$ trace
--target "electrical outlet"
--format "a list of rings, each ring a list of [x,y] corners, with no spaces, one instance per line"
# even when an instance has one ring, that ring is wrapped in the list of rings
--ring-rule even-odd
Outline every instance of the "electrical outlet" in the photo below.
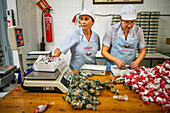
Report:
[[[170,38],[166,38],[166,44],[169,45],[170,45]]]

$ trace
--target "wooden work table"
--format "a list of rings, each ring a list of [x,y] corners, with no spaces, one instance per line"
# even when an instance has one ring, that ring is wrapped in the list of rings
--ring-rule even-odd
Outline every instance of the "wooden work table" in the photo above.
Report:
[[[150,105],[147,105],[142,102],[142,100],[138,99],[138,95],[133,91],[130,90],[126,87],[121,84],[115,85],[115,86],[117,90],[118,88],[120,95],[122,95],[127,94],[129,99],[126,101],[119,101],[115,99],[113,99],[113,96],[117,94],[115,94],[106,89],[101,91],[101,95],[97,97],[101,103],[100,105],[97,105],[99,109],[98,111],[88,110],[82,109],[84,110],[76,110],[72,109],[70,105],[65,101],[61,98],[66,94],[51,93],[45,92],[30,92],[21,88],[21,85],[19,85],[7,95],[0,99],[0,113],[33,113],[34,109],[39,105],[45,104],[48,102],[50,105],[46,110],[44,113],[82,113],[92,112],[97,113],[97,112],[104,113],[111,113],[109,112],[116,113],[162,113],[162,107],[159,105],[155,103],[150,103]],[[105,81],[111,80],[109,79],[114,77],[112,75],[109,71],[108,73],[107,71],[106,76],[95,76],[91,78],[93,79],[97,79]],[[73,71],[74,73],[78,71]]]

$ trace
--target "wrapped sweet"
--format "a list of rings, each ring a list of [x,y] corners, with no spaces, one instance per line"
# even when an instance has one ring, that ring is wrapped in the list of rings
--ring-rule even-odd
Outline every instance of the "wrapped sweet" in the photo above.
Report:
[[[162,63],[164,64],[160,64],[156,65],[154,68],[150,68],[142,66],[141,65],[138,69],[137,67],[134,72],[129,75],[124,75],[125,81],[125,83],[128,88],[132,87],[132,89],[139,92],[138,97],[143,100],[144,103],[148,104],[151,102],[155,102],[163,106],[165,106],[169,104],[170,102],[169,96],[170,94],[170,90],[169,92],[170,86],[170,61],[168,60],[167,60]],[[164,111],[167,111],[167,107],[164,107]]]
[[[48,102],[47,104],[37,106],[34,111],[34,113],[39,113],[45,111],[45,110],[48,106]]]
[[[92,104],[87,104],[86,107],[86,109],[90,110],[94,108],[93,107]]]
[[[115,99],[122,101],[128,100],[128,96],[126,95],[123,96],[121,95],[117,96],[113,96],[113,98],[117,98]]]
[[[94,111],[98,110],[98,109],[97,105],[101,104],[97,97],[98,96],[99,96],[102,89],[110,89],[112,93],[119,94],[118,90],[114,88],[114,86],[113,84],[111,85],[112,82],[110,81],[106,81],[106,82],[98,80],[90,79],[87,78],[89,77],[84,77],[88,75],[80,72],[79,75],[75,74],[72,76],[72,80],[70,85],[68,89],[68,93],[64,96],[62,97],[63,99],[64,100],[70,104],[73,109],[75,109],[82,110],[80,109],[96,110]],[[112,91],[113,90],[115,91]]]
[[[100,85],[100,81],[98,80],[88,79],[88,77],[84,77],[88,75],[81,73],[78,74],[80,75],[74,74],[72,77],[72,81],[68,89],[68,93],[63,97],[62,96],[63,100],[64,100],[70,104],[73,109],[80,109],[78,110],[82,109],[97,110],[99,109],[95,106],[97,105],[101,104],[100,103],[96,96],[100,95],[101,87],[99,87]]]

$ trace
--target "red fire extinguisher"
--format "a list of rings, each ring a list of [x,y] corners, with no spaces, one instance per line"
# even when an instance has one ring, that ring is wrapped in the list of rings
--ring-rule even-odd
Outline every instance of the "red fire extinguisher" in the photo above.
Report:
[[[52,34],[52,18],[50,13],[48,12],[46,12],[44,16],[45,20],[45,24],[46,36],[46,41],[48,42],[52,42],[53,41]]]

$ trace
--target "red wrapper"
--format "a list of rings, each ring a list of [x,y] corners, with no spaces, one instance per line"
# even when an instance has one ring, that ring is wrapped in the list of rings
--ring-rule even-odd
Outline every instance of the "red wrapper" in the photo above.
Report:
[[[156,90],[155,88],[149,88],[149,92],[152,92]]]
[[[164,75],[170,77],[170,71],[166,71]]]
[[[142,102],[148,105],[151,103],[148,101],[144,101]]]
[[[159,104],[164,106],[170,104],[170,84],[169,86],[170,80],[170,61],[168,60],[166,60],[163,64],[159,64],[152,68],[151,69],[147,67],[141,66],[138,68],[136,68],[134,72],[129,75],[131,76],[123,76],[125,77],[125,81],[129,83],[133,88],[140,91],[138,95],[139,99],[143,100],[144,103],[148,104],[151,102],[155,102]],[[166,106],[165,111],[167,111],[167,107]]]
[[[143,69],[145,68],[145,66],[141,66],[138,68]]]
[[[160,85],[161,88],[165,88],[165,83],[163,82],[161,82]]]
[[[163,111],[164,113],[168,113],[168,111],[170,108],[170,104],[165,104],[167,105],[163,105]]]
[[[36,107],[33,113],[37,113],[38,112],[39,113],[45,111],[46,107],[47,109],[48,104],[49,103],[46,104],[37,106],[37,109]]]
[[[154,96],[152,97],[154,101],[155,102],[156,102],[156,98],[158,97]]]

